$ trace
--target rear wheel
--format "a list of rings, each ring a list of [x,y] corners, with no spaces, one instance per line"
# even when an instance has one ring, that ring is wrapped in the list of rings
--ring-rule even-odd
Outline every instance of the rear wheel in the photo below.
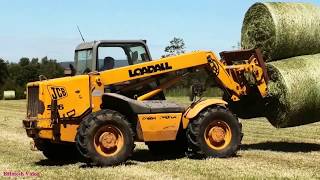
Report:
[[[235,155],[240,146],[242,138],[242,125],[234,115],[224,107],[218,106],[216,107],[208,108],[199,114],[199,116],[191,121],[188,126],[187,132],[187,136],[189,147],[190,155],[204,157],[229,157]]]
[[[81,122],[77,135],[76,140],[76,144],[79,151],[86,157],[92,160],[93,164],[103,166],[116,165],[121,163],[127,160],[132,154],[134,147],[134,134],[129,123],[125,117],[121,114],[115,111],[111,110],[102,110],[98,112],[90,115]]]

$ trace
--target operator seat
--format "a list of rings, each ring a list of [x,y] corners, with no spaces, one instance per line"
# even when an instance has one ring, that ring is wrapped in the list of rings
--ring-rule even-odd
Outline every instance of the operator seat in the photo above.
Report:
[[[109,70],[114,68],[115,61],[114,58],[107,56],[109,57],[105,57],[103,63],[104,61],[103,68],[102,66],[101,70]]]
[[[131,60],[132,58],[132,63],[135,64],[138,59],[138,53],[139,52],[135,51],[132,53],[132,57]]]

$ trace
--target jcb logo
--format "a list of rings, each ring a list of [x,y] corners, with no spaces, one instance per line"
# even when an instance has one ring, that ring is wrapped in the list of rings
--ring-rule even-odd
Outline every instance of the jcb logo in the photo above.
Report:
[[[63,87],[48,87],[48,89],[52,99],[61,99],[65,97],[67,97],[67,92],[65,88]]]

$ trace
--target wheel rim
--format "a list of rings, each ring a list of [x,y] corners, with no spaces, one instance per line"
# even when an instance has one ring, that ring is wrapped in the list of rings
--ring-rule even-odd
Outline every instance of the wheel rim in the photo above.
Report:
[[[124,145],[124,138],[122,132],[116,126],[112,125],[107,125],[105,126],[100,128],[97,132],[94,137],[94,146],[96,150],[99,154],[103,156],[108,157],[112,156],[116,154],[121,150]]]
[[[223,149],[230,144],[232,135],[231,129],[227,123],[221,120],[216,120],[211,123],[207,127],[204,134],[204,138],[207,145],[211,148],[215,150],[219,150]]]

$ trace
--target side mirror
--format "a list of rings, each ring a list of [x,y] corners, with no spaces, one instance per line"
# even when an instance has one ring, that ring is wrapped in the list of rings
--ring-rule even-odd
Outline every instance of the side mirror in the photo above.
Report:
[[[69,69],[64,69],[64,75],[67,76],[72,76],[72,70],[68,68]]]
[[[65,69],[64,70],[64,75],[67,76],[74,76],[76,74],[76,70],[74,68],[72,64],[69,64],[69,68]]]

